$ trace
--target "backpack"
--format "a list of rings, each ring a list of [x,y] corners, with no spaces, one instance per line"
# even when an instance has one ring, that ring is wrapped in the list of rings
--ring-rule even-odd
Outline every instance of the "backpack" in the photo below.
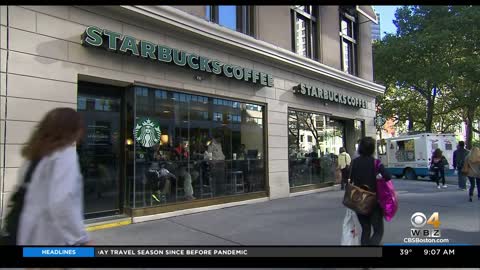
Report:
[[[33,160],[29,166],[25,176],[24,181],[18,188],[9,201],[8,206],[10,210],[5,218],[5,222],[4,227],[1,233],[0,240],[0,245],[17,245],[17,238],[19,222],[22,211],[24,207],[24,201],[27,190],[28,185],[30,182],[34,171],[36,167],[40,160]]]

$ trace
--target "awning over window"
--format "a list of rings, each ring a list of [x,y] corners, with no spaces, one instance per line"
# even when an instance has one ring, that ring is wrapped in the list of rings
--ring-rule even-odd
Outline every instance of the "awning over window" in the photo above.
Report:
[[[374,10],[372,6],[361,6],[357,5],[356,8],[357,11],[366,17],[373,22],[373,23],[378,24],[378,19]]]

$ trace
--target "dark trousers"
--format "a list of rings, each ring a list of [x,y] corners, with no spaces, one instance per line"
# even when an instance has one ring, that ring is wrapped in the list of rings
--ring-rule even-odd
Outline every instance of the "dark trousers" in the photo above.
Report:
[[[466,176],[462,174],[461,170],[460,168],[457,172],[458,180],[458,185],[460,189],[466,189],[466,181],[467,177]]]
[[[437,185],[440,185],[440,179],[442,180],[442,184],[445,185],[445,171],[442,169],[437,169],[439,170],[435,170],[435,178]]]
[[[468,177],[469,181],[470,181],[469,196],[472,197],[474,192],[475,186],[475,182],[477,186],[477,195],[479,199],[480,197],[480,178]]]
[[[381,241],[383,237],[384,228],[383,219],[383,213],[381,207],[377,204],[369,216],[362,215],[357,213],[358,218],[362,228],[361,243],[362,246],[376,245],[380,245]],[[371,235],[371,230],[373,226],[373,235]]]
[[[344,189],[346,184],[347,184],[348,179],[349,175],[348,176],[349,172],[348,168],[343,168],[345,169],[341,169],[341,176],[342,174],[341,183],[341,188]]]

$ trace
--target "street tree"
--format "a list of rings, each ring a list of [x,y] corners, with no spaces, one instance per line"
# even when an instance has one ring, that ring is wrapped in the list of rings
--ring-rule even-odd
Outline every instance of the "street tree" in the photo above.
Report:
[[[374,45],[375,81],[406,91],[411,91],[415,94],[401,93],[407,98],[406,105],[415,106],[426,106],[423,110],[424,117],[418,117],[413,108],[406,111],[411,124],[410,129],[414,129],[415,123],[420,124],[424,121],[424,132],[432,132],[435,112],[435,103],[439,93],[443,92],[448,76],[448,58],[451,52],[446,48],[447,44],[444,43],[445,31],[442,29],[446,23],[441,20],[449,14],[449,8],[445,6],[405,6],[396,10],[394,23],[397,27],[397,34],[387,34],[383,40]],[[380,103],[380,107],[387,106]]]
[[[451,38],[448,42],[449,46],[453,52],[453,56],[450,60],[449,66],[450,78],[448,85],[451,89],[451,93],[452,101],[450,105],[451,109],[457,109],[466,127],[466,144],[469,149],[472,145],[473,132],[480,134],[480,130],[474,128],[474,122],[479,121],[480,115],[480,37],[480,30],[478,26],[480,19],[480,8],[471,6],[452,6],[450,9],[450,15],[445,29],[451,33]]]
[[[420,131],[425,129],[425,100],[418,92],[392,85],[387,85],[387,87],[384,95],[377,97],[378,114],[384,117],[384,118],[393,120],[399,132],[407,131],[410,132]]]

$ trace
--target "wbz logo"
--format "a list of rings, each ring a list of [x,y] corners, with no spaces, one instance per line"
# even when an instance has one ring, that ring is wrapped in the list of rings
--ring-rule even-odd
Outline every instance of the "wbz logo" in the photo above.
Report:
[[[411,217],[411,223],[415,228],[411,228],[411,237],[441,237],[440,226],[440,222],[439,213],[435,212],[427,219],[424,213],[420,212],[415,212]],[[422,228],[427,224],[433,226],[433,229],[426,229]]]

